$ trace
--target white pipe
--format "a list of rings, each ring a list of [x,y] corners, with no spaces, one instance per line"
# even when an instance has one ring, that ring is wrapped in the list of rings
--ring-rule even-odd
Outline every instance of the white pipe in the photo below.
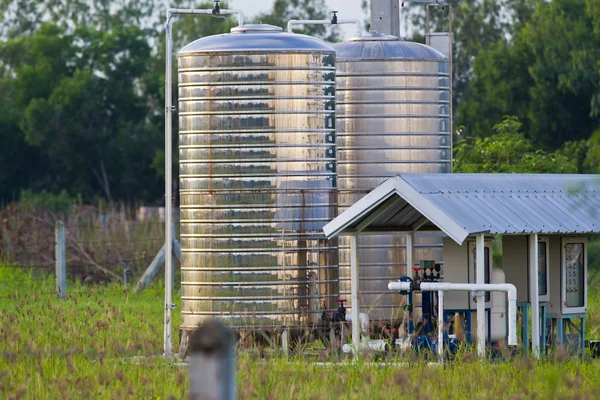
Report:
[[[331,25],[352,24],[356,24],[357,31],[356,36],[359,37],[362,35],[362,22],[358,19],[338,19],[336,23],[337,24],[333,24],[331,20],[292,20],[288,21],[287,26],[287,30],[289,33],[293,33],[293,25]]]
[[[167,10],[167,19],[174,15],[213,15],[213,9],[174,9],[172,8]],[[218,15],[238,15],[238,26],[244,25],[244,16],[242,11],[238,9],[220,9]]]
[[[174,109],[172,103],[172,27],[173,23],[172,16],[179,15],[213,15],[213,9],[167,9],[167,15],[165,27],[166,38],[165,91],[165,294],[164,317],[164,356],[168,358],[172,357],[172,340],[171,335],[172,331],[171,327],[172,315],[172,289],[173,285],[172,256],[173,235],[172,214],[172,116]],[[238,15],[238,25],[244,25],[244,18],[241,10],[235,10],[221,9],[219,15]]]
[[[380,352],[384,352],[386,348],[386,340],[365,340],[360,344],[360,349],[368,349],[374,351]],[[351,353],[355,350],[355,346],[352,344],[344,344],[342,347],[342,351],[347,354]]]
[[[485,308],[485,294],[477,296],[476,312],[477,318],[477,342],[478,354],[480,358],[484,358],[486,354],[486,343],[485,338],[486,334],[485,325],[486,327]],[[478,234],[476,237],[476,284],[485,284],[485,249],[484,234]]]
[[[444,358],[443,340],[444,320],[443,316],[444,312],[444,293],[442,290],[438,290],[438,342],[437,347],[438,345],[438,350],[439,362],[443,364]]]
[[[531,306],[531,314],[532,320],[531,324],[532,334],[531,338],[532,342],[532,353],[535,358],[540,358],[540,331],[539,298],[538,275],[538,237],[537,233],[529,235],[529,299]],[[528,348],[529,344],[528,343],[524,343],[525,348]],[[528,318],[528,315],[523,315],[523,318]]]
[[[368,336],[369,330],[370,320],[368,314],[364,313],[360,312],[362,313],[359,313],[359,318],[361,329],[362,332],[364,336]],[[350,313],[346,313],[345,320],[348,322],[352,322],[352,314]]]
[[[359,314],[359,298],[358,294],[359,290],[359,270],[358,266],[359,260],[357,237],[354,235],[350,237],[351,269],[351,308],[352,320],[356,321],[360,321]],[[357,346],[360,341],[360,333],[359,324],[352,324],[352,343]],[[355,357],[358,357],[358,352],[356,352]]]
[[[517,309],[516,305],[517,299],[517,292],[516,287],[512,284],[483,284],[461,283],[431,282],[421,282],[419,290],[424,291],[479,291],[502,292],[507,292],[509,306],[508,309],[509,323],[508,346],[517,346],[516,321]],[[411,291],[411,282],[389,282],[388,289],[396,291]]]

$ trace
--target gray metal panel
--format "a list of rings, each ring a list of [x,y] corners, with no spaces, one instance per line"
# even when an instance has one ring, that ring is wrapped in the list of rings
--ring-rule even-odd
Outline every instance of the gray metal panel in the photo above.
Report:
[[[336,90],[337,164],[340,213],[387,179],[400,173],[450,172],[451,160],[449,62],[442,54],[425,45],[401,41],[394,36],[372,34],[362,36],[336,46],[337,82]],[[359,238],[360,292],[362,302],[371,319],[392,320],[403,317],[398,305],[403,301],[401,296],[386,289],[388,282],[407,273],[405,243],[403,236],[380,235]],[[415,260],[424,259],[442,261],[441,239],[418,235],[415,239]],[[350,263],[348,238],[342,237],[340,241],[340,294],[350,301]],[[402,216],[385,213],[378,218],[376,223],[414,224],[421,216],[417,213]]]
[[[435,174],[402,174],[381,184],[351,210],[342,214],[324,228],[328,236],[335,236],[344,230],[353,229],[381,207],[381,202],[395,196],[410,202],[410,208],[398,201],[394,217],[390,219],[375,218],[364,230],[404,230],[404,218],[414,218],[414,211],[418,209],[419,213],[429,219],[427,226],[434,225],[460,243],[466,235],[485,232],[493,234],[526,234],[530,233],[547,234],[575,234],[600,233],[600,175],[500,174],[454,174],[442,176]]]
[[[403,179],[469,232],[487,231],[496,234],[537,233],[543,234],[556,233],[588,233],[600,231],[600,215],[597,211],[600,204],[600,176],[596,175],[503,174],[455,174],[451,177],[442,179],[434,175],[403,175]]]
[[[271,328],[282,325],[299,326],[317,322],[321,312],[334,310],[338,291],[337,242],[324,237],[321,228],[337,214],[337,193],[335,177],[335,54],[332,48],[313,38],[279,32],[270,28],[251,27],[242,32],[203,38],[185,47],[179,54],[179,129],[182,268],[182,329],[191,330],[208,317],[217,316],[238,328]]]

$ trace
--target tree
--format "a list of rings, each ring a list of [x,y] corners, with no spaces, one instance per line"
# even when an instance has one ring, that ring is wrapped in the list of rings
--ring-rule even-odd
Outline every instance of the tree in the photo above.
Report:
[[[518,116],[535,145],[551,150],[559,148],[566,141],[587,140],[600,124],[600,70],[598,63],[600,56],[600,29],[598,25],[597,2],[590,0],[554,0],[550,2],[538,2],[529,20],[516,30],[512,36],[499,41],[493,46],[481,52],[474,62],[473,75],[463,100],[458,106],[458,123],[465,125],[469,135],[485,135],[491,132],[492,123],[501,115],[512,114]]]
[[[120,199],[153,198],[160,193],[161,184],[149,186],[149,182],[158,183],[150,167],[155,146],[160,144],[160,134],[147,124],[146,106],[139,77],[145,73],[151,56],[149,45],[142,31],[134,26],[119,26],[107,32],[80,26],[72,34],[52,24],[43,24],[35,34],[8,40],[2,48],[12,61],[12,69],[15,75],[13,92],[17,108],[21,110],[18,126],[27,143],[41,154],[45,164],[37,171],[38,182],[34,185],[57,193],[64,188],[89,200],[100,191],[107,200]]]
[[[463,140],[458,142],[454,151],[454,172],[499,173],[577,173],[577,167],[565,156],[556,152],[548,153],[542,150],[535,150],[531,142],[520,132],[521,124],[515,116],[505,117],[502,122],[494,126],[495,135],[483,138],[477,138],[473,141]]]
[[[469,82],[471,76],[473,64],[479,53],[504,37],[510,28],[510,24],[503,20],[502,15],[506,8],[503,3],[496,0],[457,0],[452,2],[453,19],[452,23],[453,39],[453,99],[456,104],[460,103]],[[402,10],[405,23],[410,23],[412,30],[412,41],[424,42],[426,18],[425,13],[425,7],[421,4],[410,4]],[[448,13],[445,7],[431,7],[430,10],[432,31],[448,31]]]

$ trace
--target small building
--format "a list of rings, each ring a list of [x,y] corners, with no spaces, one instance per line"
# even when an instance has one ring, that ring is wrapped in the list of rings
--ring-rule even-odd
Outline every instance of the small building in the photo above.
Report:
[[[583,348],[585,316],[587,311],[587,240],[590,235],[600,233],[600,175],[480,174],[403,174],[387,180],[324,227],[327,238],[343,235],[351,236],[352,272],[352,304],[359,304],[358,279],[360,268],[355,237],[362,235],[406,234],[408,265],[414,265],[412,243],[415,232],[444,233],[442,269],[442,282],[463,283],[489,283],[498,276],[517,288],[518,304],[523,311],[523,342],[528,343],[528,310],[531,310],[531,350],[538,357],[548,341],[560,346],[577,337],[576,343]],[[465,292],[453,292],[445,296],[445,310],[470,315],[476,310],[478,350],[483,356],[487,339],[507,333],[503,310],[493,318],[494,297],[478,293],[476,298]],[[502,241],[502,264],[492,266],[492,239]],[[353,340],[359,336],[357,328],[353,333]],[[352,313],[358,317],[358,309],[353,308]]]

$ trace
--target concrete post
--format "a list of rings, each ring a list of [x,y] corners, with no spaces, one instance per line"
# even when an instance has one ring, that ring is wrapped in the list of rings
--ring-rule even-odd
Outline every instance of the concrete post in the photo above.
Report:
[[[55,254],[56,276],[56,290],[58,298],[66,299],[66,271],[65,248],[65,230],[63,221],[57,221],[55,227]]]
[[[216,319],[212,319],[203,324],[190,335],[190,360],[189,364],[190,384],[190,400],[236,400],[236,364],[233,332]]]

